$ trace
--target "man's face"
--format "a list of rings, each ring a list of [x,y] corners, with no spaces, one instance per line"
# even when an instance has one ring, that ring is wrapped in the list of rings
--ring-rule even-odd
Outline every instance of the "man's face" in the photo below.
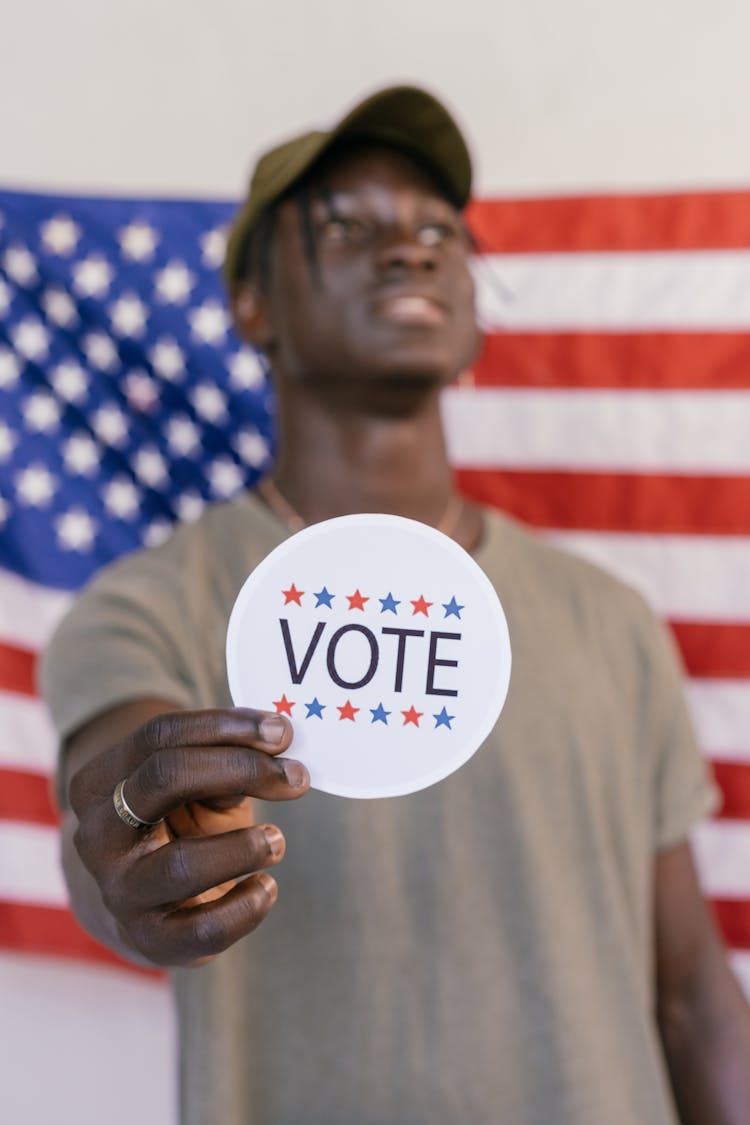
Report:
[[[388,148],[372,147],[342,156],[323,169],[319,187],[311,189],[309,203],[314,262],[306,252],[297,200],[288,200],[280,206],[272,244],[270,279],[266,296],[271,362],[278,377],[288,380],[336,385],[340,393],[357,394],[357,388],[379,382],[446,385],[470,363],[478,346],[468,240],[459,215],[423,170],[409,158]]]

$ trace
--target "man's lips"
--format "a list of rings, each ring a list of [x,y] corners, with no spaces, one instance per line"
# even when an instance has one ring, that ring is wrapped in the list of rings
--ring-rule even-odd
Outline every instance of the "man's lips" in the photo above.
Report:
[[[378,315],[388,320],[406,324],[429,325],[435,325],[443,323],[446,317],[446,308],[442,303],[433,298],[423,294],[393,294],[386,296],[382,296],[375,301],[375,309]]]

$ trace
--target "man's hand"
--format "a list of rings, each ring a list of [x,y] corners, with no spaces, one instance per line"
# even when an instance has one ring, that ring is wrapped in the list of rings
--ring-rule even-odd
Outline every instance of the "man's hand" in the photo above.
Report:
[[[281,716],[249,709],[159,713],[104,750],[91,753],[117,712],[94,722],[70,742],[71,764],[86,759],[72,776],[67,834],[76,849],[65,848],[65,863],[74,909],[89,930],[121,952],[158,965],[193,965],[223,950],[259,925],[277,899],[277,882],[264,870],[282,859],[285,845],[281,832],[274,825],[253,825],[250,799],[283,800],[300,797],[310,785],[306,768],[294,760],[274,758],[291,743],[291,725]],[[126,825],[115,810],[112,793],[121,780],[129,807],[138,818],[159,823],[143,830]]]

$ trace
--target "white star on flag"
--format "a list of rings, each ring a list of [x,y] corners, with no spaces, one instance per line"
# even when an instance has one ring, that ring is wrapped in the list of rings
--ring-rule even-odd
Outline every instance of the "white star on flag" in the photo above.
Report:
[[[29,317],[19,322],[11,332],[11,339],[16,350],[27,359],[37,361],[45,357],[48,350],[50,338],[49,333],[41,321]]]
[[[265,380],[265,374],[262,362],[256,353],[248,348],[242,348],[229,357],[227,364],[230,374],[230,383],[239,389],[245,390],[258,389],[262,386]]]
[[[226,499],[235,494],[242,488],[243,480],[243,475],[237,464],[226,457],[219,457],[209,466],[206,474],[215,496]]]
[[[29,286],[35,283],[38,278],[35,260],[29,250],[25,246],[15,245],[7,248],[2,259],[3,267],[8,276],[20,286]]]
[[[155,289],[158,297],[165,303],[182,304],[188,299],[195,283],[195,276],[182,261],[172,260],[165,267],[155,274]]]
[[[50,373],[50,380],[54,389],[58,396],[68,402],[75,403],[80,403],[86,398],[88,390],[88,375],[78,363],[72,360],[66,360],[57,365]]]
[[[244,462],[257,469],[268,460],[270,453],[268,443],[257,430],[246,428],[238,433],[233,441],[233,445]]]
[[[82,431],[71,436],[63,446],[63,457],[65,466],[69,472],[84,476],[91,476],[98,470],[100,462],[100,453],[96,442],[87,434]]]
[[[28,397],[25,401],[22,408],[27,429],[41,433],[54,431],[59,427],[61,410],[54,397],[47,393],[39,392]]]
[[[62,256],[68,256],[74,251],[81,236],[81,229],[68,215],[58,215],[43,223],[40,228],[42,242],[48,252]]]
[[[151,411],[158,405],[159,399],[158,390],[152,378],[144,371],[131,371],[124,380],[124,390],[129,406],[142,414]]]
[[[150,261],[160,240],[157,233],[146,221],[135,221],[120,231],[118,237],[123,256],[131,261],[142,262]]]
[[[172,532],[172,526],[168,520],[157,518],[147,525],[143,532],[142,539],[145,546],[150,547],[155,547],[164,543],[170,536]]]
[[[174,416],[168,423],[165,429],[167,441],[171,452],[178,456],[186,456],[199,450],[200,442],[200,431],[193,421],[187,416]]]
[[[208,267],[217,269],[222,265],[225,256],[227,235],[225,228],[214,228],[203,235],[200,240],[203,261]]]
[[[126,445],[128,438],[128,425],[126,417],[117,406],[109,405],[96,410],[91,416],[92,427],[98,438],[107,446],[116,448]]]
[[[9,389],[17,384],[20,374],[21,366],[17,357],[9,348],[2,348],[0,351],[0,388]]]
[[[103,298],[109,290],[113,279],[113,272],[105,258],[96,254],[82,260],[73,267],[73,288],[80,297]]]
[[[7,312],[10,306],[11,300],[11,292],[9,287],[5,281],[0,277],[0,315],[4,316]]]
[[[230,325],[229,317],[223,305],[217,300],[209,299],[188,314],[191,329],[191,333],[194,338],[207,344],[216,345],[223,343]]]
[[[109,308],[110,319],[113,329],[121,336],[137,337],[143,334],[148,318],[148,309],[135,293],[122,294]]]
[[[182,350],[175,340],[166,337],[158,340],[152,349],[148,353],[148,357],[156,373],[169,382],[179,381],[185,373],[185,358]]]
[[[93,545],[97,525],[85,511],[79,508],[69,510],[55,520],[55,527],[59,544],[65,549],[82,552],[88,549]]]
[[[78,315],[75,303],[67,292],[60,288],[50,287],[44,293],[41,298],[41,305],[49,320],[59,327],[68,328],[78,323]]]
[[[17,439],[11,429],[4,423],[0,421],[0,461],[5,461],[9,459],[17,445]]]
[[[103,332],[91,332],[84,337],[82,343],[85,355],[91,365],[101,371],[110,371],[116,366],[118,359],[117,349],[111,338]]]
[[[133,467],[136,475],[143,484],[155,489],[163,485],[168,479],[168,472],[166,463],[160,452],[154,447],[144,447],[136,453],[133,459]]]
[[[189,396],[197,414],[208,421],[217,424],[227,418],[226,398],[222,391],[214,384],[202,383],[193,388]]]
[[[121,519],[131,519],[138,515],[140,502],[140,493],[131,480],[125,477],[119,477],[114,479],[101,490],[105,506],[112,515]]]
[[[186,490],[178,498],[175,504],[175,510],[180,521],[187,522],[193,522],[199,518],[205,506],[205,502],[197,492]]]
[[[43,507],[49,504],[57,489],[57,482],[55,477],[49,472],[44,464],[31,464],[15,476],[17,496],[20,502],[33,507]]]

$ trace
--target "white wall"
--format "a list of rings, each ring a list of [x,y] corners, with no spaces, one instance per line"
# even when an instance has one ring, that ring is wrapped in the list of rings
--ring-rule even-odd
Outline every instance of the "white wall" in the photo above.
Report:
[[[745,0],[513,0],[462,0],[456,5],[433,0],[263,0],[130,0],[126,5],[99,0],[16,0],[5,7],[0,72],[0,183],[78,189],[236,196],[242,188],[252,152],[281,135],[337,114],[344,105],[387,80],[427,82],[447,99],[469,129],[479,156],[479,190],[514,192],[750,183],[749,70],[750,6]]]

